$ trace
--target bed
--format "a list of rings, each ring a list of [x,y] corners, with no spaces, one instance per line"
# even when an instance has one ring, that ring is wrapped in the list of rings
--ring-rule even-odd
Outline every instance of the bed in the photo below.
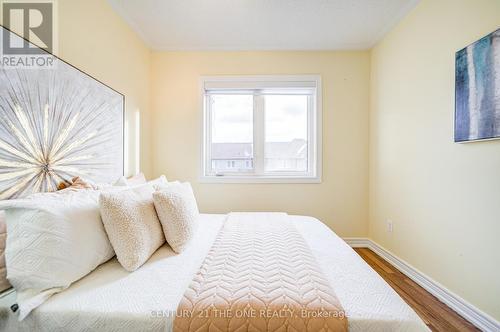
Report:
[[[53,296],[20,323],[9,308],[15,301],[15,293],[12,292],[0,299],[0,331],[87,331],[91,330],[106,331],[172,331],[175,315],[175,311],[194,275],[199,268],[212,245],[227,215],[201,214],[198,231],[187,249],[178,255],[166,244],[156,251],[146,264],[133,273],[126,272],[115,258],[102,265],[64,291]],[[347,315],[349,331],[428,331],[427,327],[419,317],[376,272],[372,269],[340,238],[326,226],[315,218],[302,216],[290,216],[290,219],[304,238],[323,272],[341,303]]]
[[[0,153],[10,166],[3,169],[0,184],[0,210],[9,210],[7,235],[0,211],[0,290],[10,286],[5,278],[6,272],[18,293],[11,290],[0,294],[0,331],[183,331],[175,314],[184,305],[200,275],[222,237],[233,244],[228,255],[240,252],[241,262],[252,256],[275,261],[266,267],[271,274],[287,267],[301,275],[306,275],[302,282],[287,281],[289,290],[303,288],[295,293],[280,293],[281,304],[287,305],[293,301],[311,304],[309,296],[314,292],[314,305],[335,302],[337,311],[347,315],[347,321],[342,317],[342,330],[359,331],[428,331],[427,327],[409,306],[343,241],[321,222],[311,217],[278,215],[281,227],[264,241],[269,223],[260,215],[252,215],[260,224],[254,227],[254,233],[245,229],[256,220],[230,220],[232,215],[199,214],[196,201],[190,184],[172,184],[156,192],[153,183],[167,185],[165,177],[145,183],[145,178],[115,180],[118,174],[123,175],[124,157],[124,96],[57,58],[57,66],[51,71],[35,70],[1,71],[0,80],[0,116],[11,124],[0,128]],[[243,242],[250,242],[248,234],[252,234],[265,254],[258,256],[253,252],[241,252],[239,248]],[[188,212],[184,222],[190,221],[191,227],[178,228],[178,232],[169,230],[178,218],[174,211]],[[225,276],[238,287],[241,279],[231,277],[231,273],[244,274],[249,270],[244,266],[240,269],[232,267]],[[265,277],[259,276],[270,292],[286,289],[285,282],[276,286]],[[122,238],[125,224],[139,227]],[[119,209],[113,209],[117,198],[126,199]],[[179,199],[173,208],[166,203],[172,196]],[[281,230],[297,241],[284,242]],[[237,229],[238,237],[229,234],[225,229]],[[182,234],[189,235],[185,243],[177,242]],[[140,261],[124,260],[128,253],[133,258],[141,257]],[[289,244],[301,260],[289,254]],[[261,330],[288,330],[280,326]],[[279,247],[280,253],[265,250]],[[241,296],[252,298],[251,290]],[[125,190],[115,188],[123,185],[131,187]],[[265,236],[255,237],[256,232]]]

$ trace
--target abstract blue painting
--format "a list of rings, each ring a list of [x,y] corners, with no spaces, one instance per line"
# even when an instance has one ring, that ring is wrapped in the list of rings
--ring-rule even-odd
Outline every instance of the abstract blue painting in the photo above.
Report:
[[[484,37],[456,53],[456,79],[455,112],[455,142],[462,142],[496,138],[500,138],[500,28],[494,32]]]

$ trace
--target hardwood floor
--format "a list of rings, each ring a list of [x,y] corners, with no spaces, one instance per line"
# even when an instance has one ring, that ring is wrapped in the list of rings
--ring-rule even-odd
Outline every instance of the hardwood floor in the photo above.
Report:
[[[478,329],[417,284],[403,274],[379,256],[369,249],[365,248],[355,248],[355,251],[369,264],[416,312],[432,331],[479,331]]]

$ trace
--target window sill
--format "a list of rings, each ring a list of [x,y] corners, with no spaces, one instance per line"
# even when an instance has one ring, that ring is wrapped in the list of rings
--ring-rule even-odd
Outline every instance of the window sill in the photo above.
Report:
[[[310,177],[304,176],[281,176],[283,177],[275,176],[201,176],[199,180],[202,183],[214,184],[218,183],[239,184],[302,184],[318,184],[322,182],[321,176]]]

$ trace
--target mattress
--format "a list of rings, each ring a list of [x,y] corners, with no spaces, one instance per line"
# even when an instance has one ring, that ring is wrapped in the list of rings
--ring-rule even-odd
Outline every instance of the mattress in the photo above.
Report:
[[[9,307],[15,302],[14,293],[0,300],[0,331],[86,331],[90,330],[107,331],[171,331],[176,309],[185,291],[211,247],[226,216],[201,214],[200,226],[194,239],[183,253],[177,255],[167,244],[160,248],[143,267],[132,273],[125,271],[115,258],[101,266],[63,292],[54,296],[34,311],[22,322],[17,322],[17,316],[11,313]],[[372,269],[341,239],[326,226],[316,219],[302,216],[290,216],[295,225],[306,241],[348,316],[349,331],[428,331],[427,327],[417,315],[377,273]]]

